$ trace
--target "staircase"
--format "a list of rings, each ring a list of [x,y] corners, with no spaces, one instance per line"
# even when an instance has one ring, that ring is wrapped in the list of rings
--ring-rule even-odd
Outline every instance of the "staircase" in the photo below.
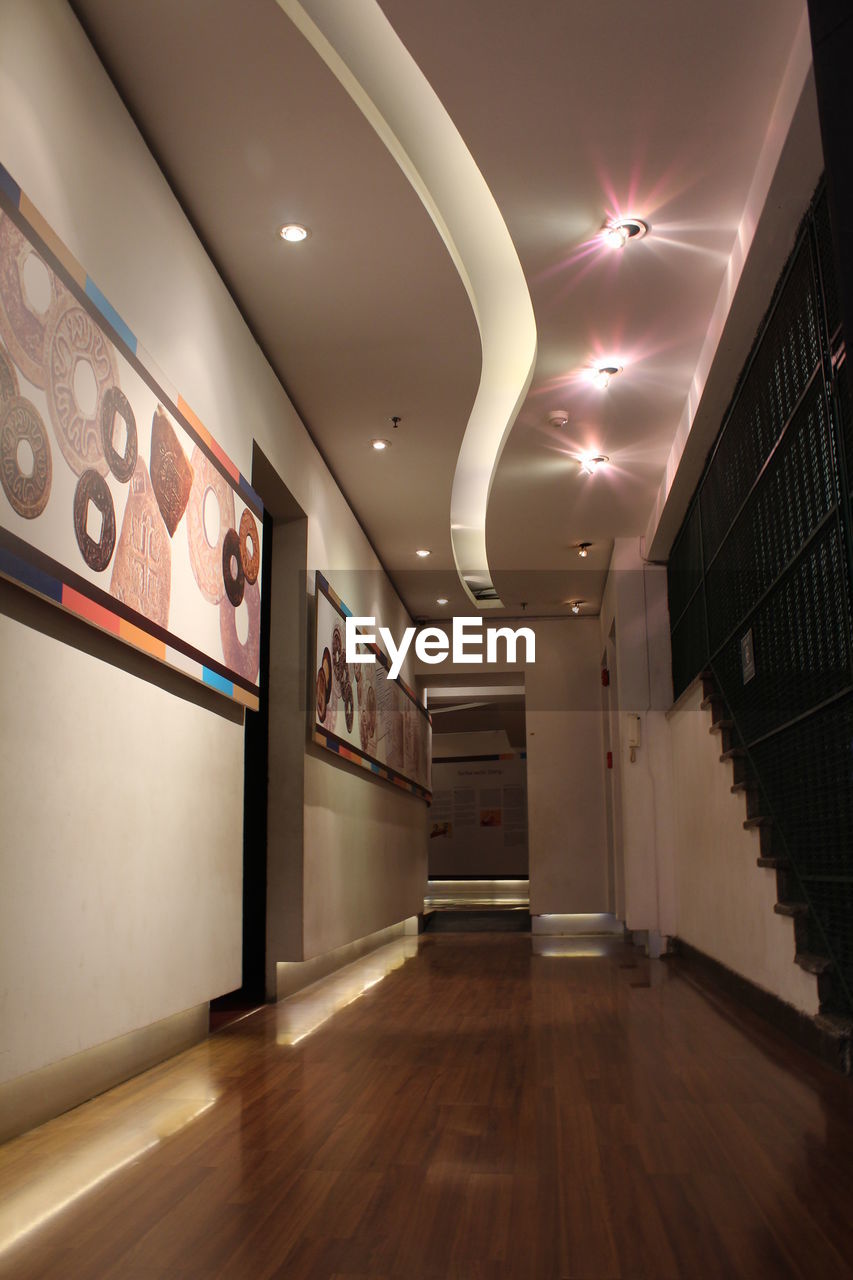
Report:
[[[758,830],[760,840],[757,866],[776,872],[777,900],[773,911],[794,921],[795,962],[806,972],[816,977],[820,1006],[814,1022],[821,1035],[828,1056],[847,1074],[853,1074],[853,1019],[845,1011],[845,1001],[838,987],[831,957],[823,953],[820,932],[772,817],[766,810],[758,781],[752,770],[747,753],[738,741],[734,721],[729,717],[711,672],[702,672],[703,699],[700,706],[711,713],[710,733],[720,736],[720,762],[732,766],[732,793],[742,795],[745,803],[744,830]]]

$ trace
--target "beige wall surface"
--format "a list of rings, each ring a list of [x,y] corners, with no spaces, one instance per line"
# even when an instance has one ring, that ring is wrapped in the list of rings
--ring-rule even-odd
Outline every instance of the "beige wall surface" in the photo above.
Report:
[[[0,647],[2,878],[0,901],[0,1081],[192,1006],[240,983],[243,727],[230,708],[142,658],[128,659],[117,645],[68,620],[45,621],[54,611],[37,601],[23,606],[18,588],[4,587]],[[396,627],[404,614],[356,521],[182,212],[64,0],[7,0],[0,8],[0,159],[243,473],[251,476],[255,440],[308,516],[308,568],[367,570],[378,612]],[[314,955],[418,911],[427,873],[422,803],[308,753],[306,768],[304,953]]]
[[[699,709],[703,691],[698,681],[684,694],[670,714],[675,798],[677,915],[675,932],[685,941],[810,1015],[818,1011],[817,982],[795,964],[793,921],[773,913],[777,897],[775,872],[755,865],[760,849],[758,832],[744,830],[745,806],[743,795],[731,793],[732,767],[719,761],[719,737],[709,733],[710,713]]]

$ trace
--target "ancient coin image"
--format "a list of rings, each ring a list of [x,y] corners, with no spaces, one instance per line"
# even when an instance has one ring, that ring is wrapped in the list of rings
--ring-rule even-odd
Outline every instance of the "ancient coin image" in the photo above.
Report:
[[[115,547],[116,535],[115,512],[111,493],[102,475],[94,469],[89,469],[81,475],[76,488],[73,507],[74,529],[82,557],[89,568],[96,572],[102,572],[108,566]],[[101,514],[100,527],[97,538],[93,533],[91,522],[93,518],[90,508]]]
[[[138,440],[135,416],[127,398],[118,386],[111,386],[104,392],[101,408],[101,422],[102,446],[110,471],[122,484],[130,480],[135,470],[138,456]],[[117,416],[124,422],[125,444],[123,455],[115,449],[114,440]]]
[[[42,420],[34,405],[28,399],[15,396],[5,401],[0,401],[0,481],[10,504],[19,515],[27,519],[37,518],[44,509],[50,496],[52,476],[52,461],[49,440]]]
[[[354,700],[353,691],[351,683],[348,680],[343,687],[343,699],[347,731],[351,732],[353,726],[354,716]]]
[[[238,607],[243,598],[245,589],[245,578],[240,556],[240,541],[236,530],[229,528],[223,541],[222,569],[225,592],[232,606]]]
[[[239,524],[240,556],[246,581],[252,585],[257,579],[260,565],[260,544],[256,521],[248,508],[244,508]]]
[[[327,690],[325,676],[322,669],[318,671],[316,684],[317,690],[317,720],[321,722],[325,719],[327,700]]]
[[[328,648],[324,648],[321,663],[321,667],[326,681],[327,695],[327,700],[332,688],[332,662],[330,653]]]
[[[16,370],[8,352],[4,347],[0,346],[0,401],[8,400],[19,395],[19,387]]]
[[[65,303],[57,310],[48,339],[47,355],[49,375],[46,387],[51,419],[61,451],[72,470],[78,475],[88,469],[95,469],[103,475],[109,470],[103,451],[101,412],[104,394],[117,380],[115,351],[88,313],[69,295]]]
[[[49,332],[57,306],[69,296],[65,288],[9,216],[0,215],[0,332],[14,361],[27,379],[35,386],[44,389],[47,379],[47,345]]]
[[[166,628],[169,620],[171,580],[171,545],[144,461],[138,458],[129,486],[129,492],[116,551],[110,587],[113,596],[155,623]]]
[[[235,525],[235,515],[233,490],[221,473],[209,460],[197,445],[191,456],[193,476],[187,511],[187,536],[191,566],[197,583],[205,599],[217,605],[225,594],[222,569],[222,552],[225,535]]]
[[[158,405],[153,418],[150,457],[150,476],[154,492],[170,537],[172,537],[188,503],[193,479],[193,470],[184,453],[177,436],[164,410]]]
[[[244,643],[239,639],[236,622],[236,610],[224,597],[220,603],[220,634],[225,665],[252,683],[256,682],[259,670],[260,650],[260,590],[257,583],[246,586],[244,599],[248,614],[248,633]]]
[[[344,676],[343,639],[342,630],[339,624],[335,623],[332,636],[332,669],[335,691],[337,695],[341,695]]]

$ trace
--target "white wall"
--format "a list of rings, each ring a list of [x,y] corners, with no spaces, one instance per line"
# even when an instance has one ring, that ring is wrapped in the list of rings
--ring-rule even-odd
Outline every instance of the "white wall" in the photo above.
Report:
[[[711,712],[700,709],[703,693],[698,680],[671,708],[670,648],[665,569],[643,564],[636,540],[616,540],[600,620],[603,639],[614,634],[618,681],[618,784],[621,804],[621,863],[624,876],[625,920],[631,930],[678,937],[806,1013],[817,1012],[817,981],[794,964],[794,922],[775,913],[776,872],[757,867],[759,836],[742,828],[746,813],[745,797],[731,794],[732,767],[720,762],[720,736],[710,734]],[[626,739],[626,716],[631,711],[641,714],[641,744],[632,765]]]
[[[629,929],[674,933],[673,806],[670,736],[665,714],[671,703],[670,648],[665,569],[645,564],[640,556],[638,539],[616,539],[599,618],[601,653],[610,641],[614,653],[617,678],[613,687],[613,738],[620,816],[621,846],[616,852],[620,891],[615,906],[624,906],[624,919]],[[627,740],[627,715],[640,715],[640,746],[635,750],[633,762]]]
[[[808,1014],[818,1012],[817,981],[794,963],[794,922],[773,912],[777,897],[775,872],[755,865],[759,852],[759,833],[742,829],[746,812],[744,796],[731,793],[732,767],[719,761],[720,738],[709,733],[710,712],[699,709],[703,694],[698,681],[684,693],[669,717],[675,785],[675,801],[677,917],[675,930],[680,938]]]
[[[0,902],[0,1081],[191,1006],[240,983],[243,726],[230,707],[66,619],[47,621],[49,605],[22,606],[18,589],[4,588],[0,643],[2,871]],[[177,204],[64,0],[6,0],[0,9],[0,159],[245,475],[251,475],[255,439],[308,517],[308,565],[326,570],[379,569],[366,539]],[[305,760],[304,953],[309,956],[415,913],[422,899],[427,867],[421,802],[309,754]],[[383,575],[373,572],[379,614],[397,627],[404,613]]]

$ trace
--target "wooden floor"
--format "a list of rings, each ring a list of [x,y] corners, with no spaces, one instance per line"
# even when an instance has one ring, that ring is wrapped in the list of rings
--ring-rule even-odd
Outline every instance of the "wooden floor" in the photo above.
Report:
[[[0,1276],[23,1280],[150,1280],[155,1277],[227,1277],[231,1280],[378,1280],[382,1277],[535,1280],[557,1277],[682,1277],[699,1280],[853,1276],[853,1085],[760,1024],[691,984],[668,962],[649,962],[619,941],[540,939],[548,954],[536,954],[530,936],[478,934],[408,938],[301,998],[251,1015],[170,1062],[0,1149]]]

